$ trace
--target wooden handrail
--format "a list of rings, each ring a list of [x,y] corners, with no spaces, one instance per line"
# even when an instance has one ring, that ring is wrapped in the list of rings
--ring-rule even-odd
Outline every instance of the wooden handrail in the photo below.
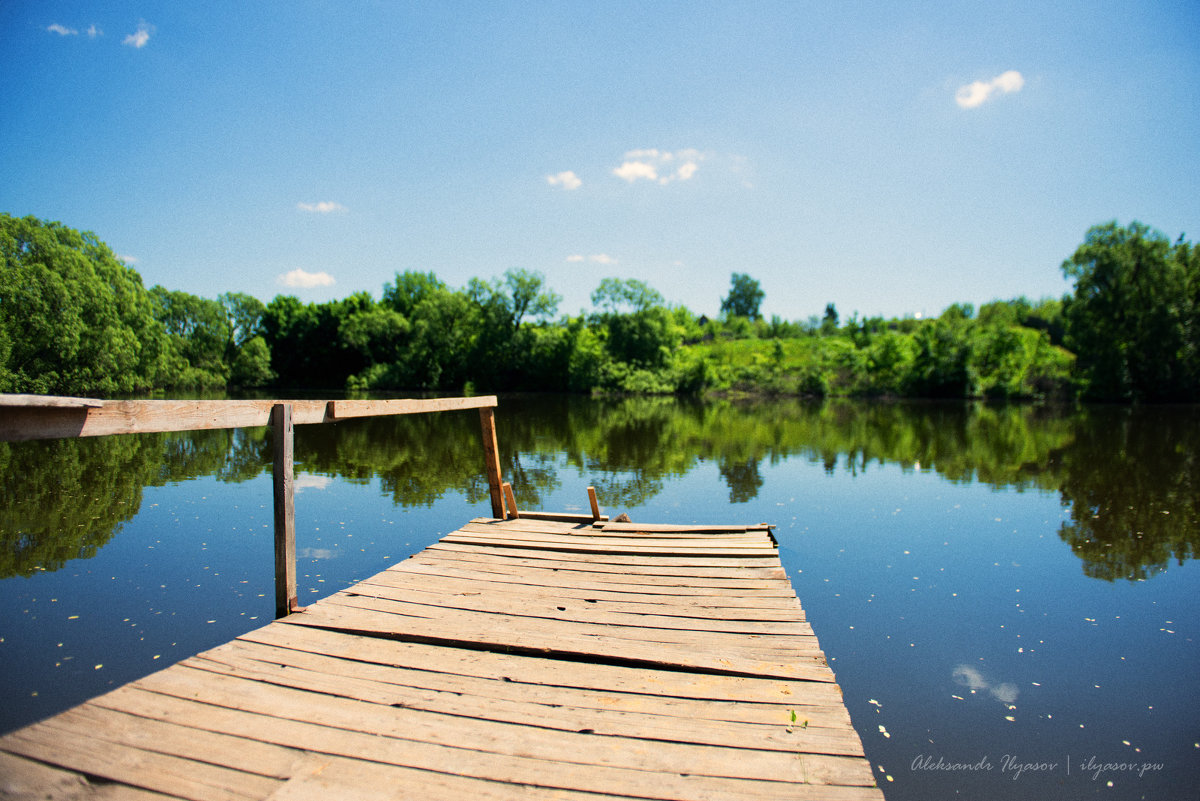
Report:
[[[101,436],[121,434],[270,426],[272,409],[283,402],[292,406],[294,425],[326,423],[346,418],[489,408],[499,405],[496,396],[386,400],[100,400],[68,397],[0,394],[0,441]]]
[[[277,617],[298,611],[296,589],[293,456],[293,426],[333,422],[351,418],[479,409],[485,474],[488,480],[493,518],[504,519],[506,514],[493,412],[498,403],[496,396],[373,400],[103,400],[72,397],[0,394],[0,442],[265,426],[273,426],[275,445],[273,472],[275,524],[275,574]]]

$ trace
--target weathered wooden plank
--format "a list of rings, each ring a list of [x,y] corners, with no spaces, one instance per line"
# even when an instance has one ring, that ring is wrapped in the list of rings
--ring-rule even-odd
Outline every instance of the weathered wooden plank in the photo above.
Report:
[[[207,763],[250,774],[282,780],[289,778],[304,755],[295,750],[221,733],[194,730],[174,723],[122,711],[89,702],[47,720],[51,727],[120,745],[203,763]]]
[[[282,401],[265,400],[131,400],[127,401],[101,401],[99,406],[79,407],[0,407],[0,439],[9,441],[69,437],[86,437],[107,435],[265,426],[270,425],[273,406]],[[327,423],[326,401],[292,400],[294,424]]]
[[[0,799],[31,799],[63,801],[168,801],[177,797],[132,787],[104,782],[93,783],[81,774],[47,765],[40,762],[0,751]]]
[[[54,725],[54,717],[0,738],[0,749],[88,775],[195,801],[237,801],[265,798],[279,785],[279,781],[205,763],[156,753],[92,737],[86,732]]]
[[[561,546],[566,552],[579,545],[616,549],[623,548],[636,548],[676,549],[683,556],[695,551],[711,551],[715,553],[735,552],[747,549],[761,551],[764,556],[773,556],[774,549],[765,537],[755,537],[715,535],[711,538],[702,538],[677,536],[661,538],[653,535],[633,536],[607,535],[601,532],[588,535],[519,532],[514,531],[480,530],[476,527],[466,527],[446,535],[443,539],[452,538],[483,543],[532,543]]]
[[[702,608],[680,609],[675,615],[663,615],[655,605],[606,605],[582,599],[573,599],[528,593],[519,595],[499,592],[441,590],[428,581],[424,587],[400,586],[363,581],[338,594],[345,596],[362,596],[452,609],[511,614],[603,625],[637,626],[709,632],[726,632],[752,634],[802,635],[813,636],[812,628],[794,613],[777,615],[770,619],[757,618],[741,609],[736,615],[706,616]]]
[[[650,666],[676,667],[730,674],[816,681],[835,681],[822,656],[793,649],[766,650],[740,645],[732,651],[715,651],[711,645],[624,639],[598,632],[583,632],[573,627],[538,621],[538,626],[531,625],[532,618],[519,619],[503,615],[493,615],[486,621],[479,616],[454,616],[444,612],[437,620],[390,615],[371,609],[324,602],[284,619],[285,623],[384,636],[408,638],[456,645],[471,644],[596,660],[623,661]]]
[[[433,591],[456,592],[515,598],[533,598],[590,603],[602,610],[670,616],[749,620],[805,620],[805,614],[796,598],[725,596],[690,596],[685,599],[644,593],[584,589],[553,584],[539,586],[493,578],[445,576],[391,570],[382,572],[360,583],[365,586],[383,586]]]
[[[217,687],[207,682],[200,684],[179,683],[177,675],[170,686],[156,688],[157,699],[177,722],[198,728],[208,728],[325,755],[351,757],[364,766],[376,763],[506,783],[653,799],[694,799],[698,801],[756,801],[760,799],[833,798],[881,798],[877,795],[839,795],[835,785],[804,785],[652,772],[606,765],[584,765],[568,758],[545,759],[525,754],[521,739],[496,744],[498,751],[456,747],[413,739],[412,722],[397,716],[401,710],[247,682],[236,682]],[[422,729],[420,733],[452,737],[458,730],[442,731]],[[413,797],[420,797],[420,784],[403,789]],[[204,693],[204,704],[189,699],[196,693]],[[806,794],[808,789],[831,791],[826,794]],[[599,742],[606,738],[591,736],[589,741]]]
[[[619,522],[609,521],[598,526],[602,531],[609,532],[654,533],[663,532],[711,533],[730,532],[767,531],[772,527],[768,524],[751,525],[743,524],[656,524],[629,522]]]
[[[54,396],[2,393],[0,397],[0,406],[48,408],[90,408],[99,407],[105,404],[103,400],[78,397]]]
[[[726,658],[782,662],[804,657],[824,660],[813,634],[735,633],[574,621],[506,611],[463,610],[446,606],[433,606],[366,596],[340,593],[322,600],[322,604],[330,615],[335,615],[333,608],[378,613],[371,630],[384,636],[433,638],[456,642],[474,641],[493,626],[520,626],[522,645],[508,641],[506,645],[543,649],[556,647],[554,643],[571,643],[574,654],[581,650],[593,658],[605,659],[615,655],[605,649],[647,645],[658,649],[667,663],[672,663],[677,649],[690,659],[695,651],[713,649]]]
[[[748,596],[760,594],[794,597],[782,568],[740,568],[734,573],[706,567],[664,567],[662,572],[656,571],[652,565],[610,565],[599,562],[540,560],[493,554],[484,555],[460,550],[435,551],[431,548],[391,568],[397,572],[427,572],[444,568],[487,574],[527,576],[532,579],[551,576],[562,585],[579,586],[579,582],[600,582],[626,585],[636,592],[655,593],[663,589],[670,589],[672,594],[709,594],[710,590],[721,588],[744,591],[735,594]],[[727,578],[730,574],[739,578]]]
[[[423,801],[588,801],[612,801],[629,797],[592,793],[583,793],[453,775],[439,772],[330,756],[326,758],[320,770],[287,782],[268,801],[328,801],[347,798],[356,801],[394,801],[398,798],[411,798]]]
[[[282,787],[269,801],[327,801],[345,791],[357,801],[395,801],[398,792],[405,798],[419,798],[423,801],[544,801],[608,801],[632,798],[628,795],[574,791],[475,779],[376,763],[330,758],[328,765],[322,771],[302,780],[295,780]],[[874,788],[802,785],[795,788],[788,801],[880,801],[882,794]],[[654,783],[650,776],[646,781],[646,790],[636,797],[650,799],[668,797],[655,794]],[[707,797],[670,795],[672,799]]]
[[[460,531],[515,533],[543,533],[576,537],[632,537],[639,534],[637,527],[624,531],[617,530],[609,531],[598,525],[588,516],[564,516],[569,519],[560,521],[553,519],[559,515],[527,516],[523,512],[521,518],[498,520],[487,518],[475,518],[461,526]],[[665,530],[650,532],[656,537],[706,540],[737,539],[755,539],[768,544],[771,540],[766,529],[753,529],[700,531],[678,526],[669,526]],[[563,523],[575,523],[565,527]],[[575,521],[580,517],[584,517],[582,521]]]
[[[780,708],[772,725],[695,718],[659,714],[645,698],[638,699],[641,709],[615,709],[611,695],[572,689],[458,676],[375,665],[250,643],[232,643],[186,662],[188,666],[325,694],[452,715],[572,731],[590,727],[596,734],[775,751],[862,755],[862,746],[852,728],[840,718],[834,726],[821,726],[806,715],[804,727],[790,725],[790,709]],[[625,696],[626,703],[636,696]]]
[[[497,397],[453,398],[370,401],[346,400],[113,400],[6,394],[0,396],[0,442],[49,438],[266,426],[271,424],[271,411],[276,404],[287,403],[293,406],[293,422],[298,425],[329,422],[350,417],[420,413],[479,408],[481,413],[497,405]]]
[[[549,559],[561,561],[588,562],[612,565],[638,565],[672,567],[688,566],[733,568],[744,567],[778,568],[778,559],[768,555],[737,555],[707,557],[703,556],[672,556],[664,548],[659,552],[649,550],[640,554],[622,554],[588,553],[537,548],[501,547],[440,541],[430,546],[427,550],[444,551],[453,551],[535,559]]]
[[[681,557],[722,559],[727,558],[770,558],[773,551],[754,544],[722,547],[710,544],[671,544],[635,543],[619,544],[578,542],[570,544],[545,540],[518,540],[480,536],[450,534],[440,540],[441,544],[462,544],[519,550],[551,551],[557,554],[583,554]]]
[[[498,406],[498,398],[494,395],[471,397],[456,397],[421,399],[358,400],[348,399],[329,401],[329,415],[335,419],[343,419],[370,416],[398,415],[485,408]]]
[[[575,661],[567,663],[557,659],[349,635],[317,628],[272,624],[241,636],[238,641],[259,643],[368,663],[494,680],[596,691],[615,698],[626,695],[643,698],[642,709],[651,708],[664,714],[760,723],[777,723],[779,710],[808,704],[837,708],[848,723],[837,684],[688,672]]]
[[[573,523],[590,523],[595,520],[589,515],[583,515],[575,513],[546,512],[540,511],[522,511],[520,519],[534,521],[543,521]],[[607,520],[607,517],[601,515],[600,520]]]
[[[681,773],[718,779],[746,779],[764,782],[871,785],[875,782],[866,762],[835,755],[805,754],[802,766],[794,754],[742,748],[734,761],[723,748],[685,743],[655,742],[652,748],[638,747],[620,737],[598,737],[592,731],[570,732],[473,718],[464,726],[461,718],[391,704],[371,703],[181,667],[150,676],[145,682],[147,689],[270,716],[303,721],[318,719],[325,725],[404,741],[404,747],[389,750],[407,752],[387,759],[408,759],[408,752],[444,747],[455,749],[466,764],[456,773],[471,775],[469,764],[473,757],[485,755],[502,758],[511,765],[518,760],[535,762],[545,774],[570,772],[573,781],[562,786],[573,789],[587,789],[585,776],[602,772],[628,770],[665,774]],[[547,777],[531,775],[535,784],[544,784]],[[603,791],[611,789],[596,781],[590,787]],[[318,745],[304,750],[322,750]]]

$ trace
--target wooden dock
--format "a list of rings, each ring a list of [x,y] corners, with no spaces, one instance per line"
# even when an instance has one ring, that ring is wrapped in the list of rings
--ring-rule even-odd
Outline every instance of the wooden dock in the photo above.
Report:
[[[560,799],[578,801],[620,798],[721,800],[883,799],[831,672],[783,569],[767,526],[663,526],[522,518],[475,520],[409,559],[298,612],[44,721],[0,738],[0,797],[314,801],[330,799]]]

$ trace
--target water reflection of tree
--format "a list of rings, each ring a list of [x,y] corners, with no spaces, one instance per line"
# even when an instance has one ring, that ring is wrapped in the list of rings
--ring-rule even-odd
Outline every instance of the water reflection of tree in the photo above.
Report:
[[[143,488],[230,470],[232,431],[205,431],[182,434],[158,434],[0,444],[0,578],[31,575],[38,570],[55,571],[72,559],[90,558],[140,510]]]
[[[546,497],[569,481],[566,470],[595,487],[610,510],[639,506],[663,492],[667,483],[706,462],[716,464],[735,504],[754,500],[763,485],[762,463],[798,458],[856,474],[884,464],[933,471],[953,482],[981,482],[992,487],[1057,491],[1072,512],[1059,533],[1083,561],[1086,574],[1100,578],[1143,578],[1196,554],[1200,525],[1197,460],[1200,432],[1188,410],[1097,409],[1069,414],[1037,407],[948,404],[774,401],[698,403],[665,398],[589,399],[567,395],[504,398],[497,417],[502,470],[523,509],[542,509]],[[139,510],[142,488],[203,475],[239,482],[271,471],[271,432],[262,428],[0,445],[0,577],[58,568],[69,559],[90,556]],[[332,425],[296,427],[296,470],[362,484],[378,479],[383,492],[400,506],[429,506],[453,491],[475,505],[487,500],[476,414],[455,414],[356,419]]]
[[[730,503],[745,503],[756,497],[764,482],[759,469],[760,459],[746,459],[737,461],[724,461],[719,466],[719,471],[729,487],[730,493]]]
[[[1085,575],[1110,581],[1121,579],[1139,581],[1166,570],[1170,562],[1195,558],[1200,548],[1200,432],[1193,409],[1164,407],[1156,409],[1098,408],[1079,421],[1079,432],[1070,448],[1062,454],[1062,494],[1064,505],[1070,506],[1070,521],[1062,524],[1059,534],[1082,561]]]

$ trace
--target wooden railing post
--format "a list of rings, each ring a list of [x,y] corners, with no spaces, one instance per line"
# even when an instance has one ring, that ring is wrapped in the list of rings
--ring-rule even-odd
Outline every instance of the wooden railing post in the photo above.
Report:
[[[506,515],[502,486],[502,482],[494,417],[494,411],[492,407],[481,407],[479,411],[481,423],[482,440],[486,472],[489,488],[493,518],[504,519]]]
[[[274,453],[273,477],[275,594],[277,618],[285,617],[297,607],[296,554],[295,547],[294,467],[292,405],[280,403],[273,407],[272,418]]]

